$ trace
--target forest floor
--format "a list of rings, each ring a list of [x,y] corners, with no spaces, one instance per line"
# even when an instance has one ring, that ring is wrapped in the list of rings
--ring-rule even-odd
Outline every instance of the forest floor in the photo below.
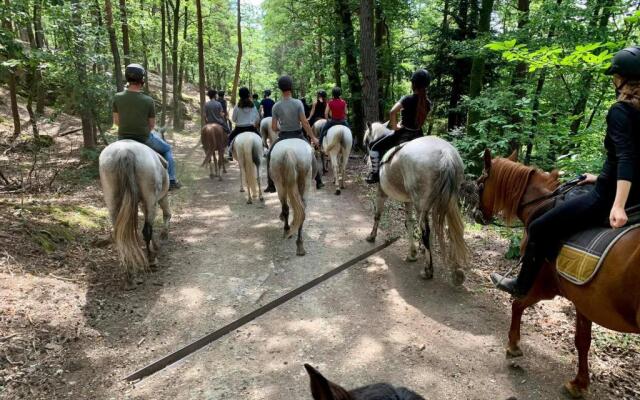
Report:
[[[408,247],[404,239],[170,367],[133,385],[123,382],[126,375],[249,312],[372,247],[364,240],[371,227],[373,190],[362,183],[364,163],[352,157],[346,191],[336,197],[328,175],[325,189],[310,191],[304,237],[307,256],[296,257],[294,239],[283,240],[277,195],[265,195],[265,203],[246,204],[245,193],[239,193],[239,172],[233,161],[222,181],[212,180],[200,165],[203,155],[194,129],[189,132],[170,134],[184,188],[171,194],[173,217],[169,240],[163,244],[157,270],[145,276],[135,290],[124,291],[115,255],[109,240],[110,228],[95,171],[95,160],[81,161],[73,138],[56,139],[56,143],[73,154],[55,183],[35,193],[20,192],[4,193],[0,205],[0,398],[51,399],[309,399],[308,379],[302,365],[306,361],[346,388],[382,381],[411,388],[428,399],[563,399],[561,385],[575,375],[576,359],[573,343],[574,312],[569,302],[561,299],[542,303],[527,311],[523,323],[523,358],[508,362],[504,350],[510,314],[510,297],[490,288],[488,272],[507,269],[514,263],[503,258],[509,246],[508,234],[469,223],[466,238],[473,252],[463,287],[454,287],[442,262],[436,257],[436,275],[430,282],[418,278],[423,259],[413,264],[403,261]],[[618,334],[596,327],[591,355],[592,399],[637,399],[640,347],[637,337]],[[404,232],[399,206],[390,201],[378,241]],[[12,157],[3,147],[3,157]]]

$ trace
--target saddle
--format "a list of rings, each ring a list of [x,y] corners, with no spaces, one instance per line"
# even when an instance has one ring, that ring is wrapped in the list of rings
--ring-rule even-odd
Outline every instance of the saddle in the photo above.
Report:
[[[618,229],[612,229],[607,221],[603,221],[602,225],[593,227],[576,233],[564,241],[556,260],[556,269],[560,276],[577,285],[584,285],[593,279],[598,272],[611,248],[626,234],[640,228],[640,205],[626,209],[629,220],[625,227]],[[586,193],[591,189],[592,185],[585,185],[576,187],[553,200],[551,207],[545,208],[550,209],[568,200]]]

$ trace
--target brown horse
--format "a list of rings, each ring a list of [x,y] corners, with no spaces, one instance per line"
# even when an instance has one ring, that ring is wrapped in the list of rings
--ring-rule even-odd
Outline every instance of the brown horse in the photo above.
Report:
[[[640,245],[640,230],[635,230],[626,235],[611,248],[598,274],[589,283],[578,286],[559,276],[555,267],[555,260],[545,261],[533,287],[525,298],[512,301],[512,315],[507,352],[507,357],[518,357],[524,355],[519,347],[521,318],[524,310],[542,300],[551,299],[558,295],[565,297],[576,306],[576,321],[575,344],[578,351],[578,372],[576,378],[565,384],[565,388],[572,397],[579,398],[587,391],[589,384],[588,355],[591,342],[592,322],[617,332],[640,333]],[[559,186],[557,172],[548,173],[517,163],[516,153],[507,158],[492,159],[489,149],[484,152],[484,171],[478,182],[480,193],[480,210],[485,221],[501,211],[506,220],[517,217],[527,226],[533,213],[541,206],[543,198]]]
[[[205,158],[201,166],[209,165],[210,175],[211,180],[216,176],[221,180],[220,168],[225,173],[227,173],[224,160],[224,155],[227,139],[223,127],[218,124],[210,123],[204,126],[201,131],[201,140],[205,154]],[[215,168],[215,175],[214,172],[214,166]]]
[[[310,386],[312,394],[314,400],[425,400],[423,397],[410,390],[403,387],[395,387],[389,384],[383,383],[374,384],[355,389],[349,391],[325,378],[321,373],[308,364],[304,364],[310,378]]]

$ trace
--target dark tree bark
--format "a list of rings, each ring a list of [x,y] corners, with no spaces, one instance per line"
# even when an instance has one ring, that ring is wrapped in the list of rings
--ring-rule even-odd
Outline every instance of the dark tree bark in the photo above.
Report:
[[[162,127],[166,126],[167,96],[167,67],[166,44],[166,39],[167,15],[165,4],[165,0],[161,0],[161,57],[162,69],[161,73],[162,77],[162,103],[160,124]]]
[[[342,39],[347,68],[346,69],[351,94],[350,105],[350,109],[353,110],[353,129],[356,139],[356,145],[361,144],[364,133],[364,128],[362,102],[362,88],[360,78],[358,74],[358,65],[356,53],[356,48],[352,18],[352,13],[347,0],[335,0],[336,12],[340,18],[342,27]]]
[[[171,51],[172,55],[172,74],[173,96],[172,106],[173,108],[173,129],[180,129],[181,125],[181,117],[180,94],[177,90],[178,84],[178,73],[179,69],[178,58],[179,36],[180,20],[180,0],[175,0],[175,4],[170,0],[168,1],[172,6],[173,19],[172,34],[172,47]]]
[[[17,97],[16,70],[16,66],[12,68],[7,68],[8,76],[8,83],[12,115],[13,119],[14,130],[13,135],[13,139],[17,138],[21,133],[21,124],[18,106]],[[10,19],[6,19],[2,21],[4,29],[9,32],[13,31],[12,23]],[[9,8],[10,7],[9,0],[4,1],[6,7]]]
[[[234,76],[232,91],[231,96],[231,104],[234,105],[236,104],[236,97],[238,89],[240,70],[241,63],[243,52],[242,44],[241,17],[241,4],[240,0],[237,0],[237,33],[238,51],[236,61]]]
[[[114,76],[116,84],[117,89],[118,93],[124,89],[123,81],[121,64],[116,35],[115,30],[113,26],[113,20],[112,5],[111,0],[105,0],[105,15],[110,44],[114,63]]]
[[[75,66],[78,84],[73,87],[75,91],[74,96],[78,99],[83,99],[87,97],[84,91],[86,87],[86,67],[84,63],[84,54],[83,39],[80,37],[74,37],[73,43],[75,62]],[[92,121],[89,108],[87,104],[80,103],[76,105],[79,109],[82,127],[84,148],[93,149],[96,145],[95,139],[92,128]],[[72,23],[77,29],[73,31],[76,34],[80,34],[82,25],[80,0],[71,0],[72,18]]]
[[[379,114],[378,86],[377,67],[377,58],[373,32],[374,26],[374,0],[360,0],[360,57],[363,81],[362,89],[363,95],[363,107],[365,122],[372,123],[378,120]]]
[[[128,26],[127,17],[126,4],[126,0],[119,0],[120,11],[121,21],[122,39],[123,43],[123,52],[124,64],[127,65],[131,64],[130,51],[129,30]]]
[[[45,40],[44,31],[42,25],[42,0],[34,0],[33,17],[33,21],[36,47],[41,50],[45,48]],[[38,69],[37,73],[38,85],[36,95],[36,113],[40,115],[44,114],[45,98],[42,83],[42,75],[40,70]]]
[[[479,96],[482,90],[485,67],[485,57],[482,51],[473,59],[471,70],[470,81],[469,97],[473,99]],[[479,26],[478,33],[481,35],[488,35],[490,31],[491,16],[494,2],[494,0],[482,0],[482,7],[480,11]],[[480,114],[478,110],[473,110],[469,112],[467,120],[467,131],[471,134],[476,134],[475,130],[472,125],[480,120]]]
[[[512,81],[512,85],[514,88],[514,93],[517,100],[527,96],[525,85],[528,73],[528,64],[525,62],[518,62],[515,68]],[[517,8],[519,13],[518,18],[518,31],[522,37],[526,37],[528,35],[525,31],[529,21],[530,0],[517,0]],[[512,139],[510,142],[510,152],[515,151],[519,152],[522,143],[517,139]],[[520,125],[521,127],[524,122],[522,118],[517,114],[513,114],[511,117],[512,124],[516,126]]]
[[[333,75],[336,86],[340,87],[342,86],[341,77],[342,74],[341,69],[341,62],[342,42],[342,38],[341,40],[342,34],[337,29],[336,31],[333,44]]]
[[[198,53],[199,75],[199,87],[200,109],[200,114],[201,126],[205,126],[205,116],[204,112],[205,96],[205,66],[204,57],[203,30],[201,6],[201,0],[196,0],[197,16],[197,23],[198,37],[197,41]]]
[[[389,97],[389,93],[391,73],[389,37],[389,28],[387,25],[381,3],[376,1],[375,12],[375,45],[377,57],[378,97],[379,105],[378,120],[385,120],[384,98]]]

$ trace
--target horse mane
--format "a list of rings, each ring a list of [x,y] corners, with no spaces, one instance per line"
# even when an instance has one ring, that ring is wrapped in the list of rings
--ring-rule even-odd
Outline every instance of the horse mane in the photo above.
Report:
[[[532,175],[539,171],[535,168],[524,165],[505,158],[497,158],[492,161],[490,174],[493,179],[496,186],[493,192],[493,206],[495,211],[502,211],[505,221],[510,222],[513,218],[517,216],[519,205]]]

